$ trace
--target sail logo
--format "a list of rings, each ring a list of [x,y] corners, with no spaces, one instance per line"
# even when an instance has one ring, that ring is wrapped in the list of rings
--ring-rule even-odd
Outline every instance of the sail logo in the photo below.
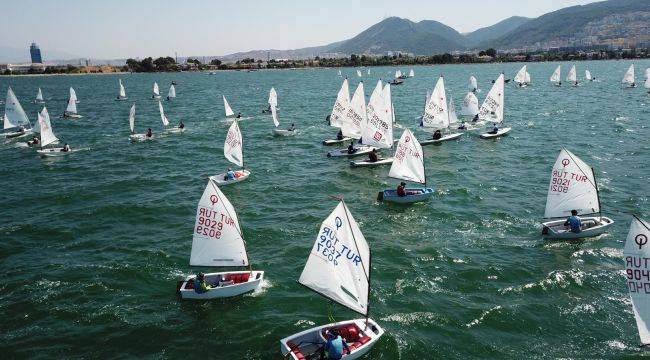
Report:
[[[210,202],[211,202],[213,206],[217,203],[219,199],[218,198],[216,195],[211,195],[210,198]]]
[[[571,162],[567,159],[563,159],[562,162],[561,162],[564,167],[568,166],[570,163]]]
[[[639,248],[639,250],[641,250],[643,246],[647,244],[648,240],[647,236],[644,234],[639,234],[635,236],[635,242],[638,246]]]
[[[374,137],[373,137],[375,141],[380,141],[383,137],[383,136],[380,132],[376,131],[378,132],[375,132]]]

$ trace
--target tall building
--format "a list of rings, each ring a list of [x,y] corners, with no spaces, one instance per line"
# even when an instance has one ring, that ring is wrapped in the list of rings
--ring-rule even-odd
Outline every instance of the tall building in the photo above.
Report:
[[[32,63],[40,63],[44,62],[42,60],[41,53],[40,49],[36,43],[32,43],[30,46],[30,50],[31,60]]]

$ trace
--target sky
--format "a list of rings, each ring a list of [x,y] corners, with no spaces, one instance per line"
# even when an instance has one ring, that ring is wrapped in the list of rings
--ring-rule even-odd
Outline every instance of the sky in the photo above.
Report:
[[[587,4],[594,0],[471,0],[453,1],[431,0],[331,0],[325,1],[257,0],[233,1],[209,0],[175,1],[165,0],[0,0],[3,16],[0,22],[0,47],[27,49],[31,42],[38,43],[46,57],[49,50],[98,59],[110,59],[153,56],[195,56],[224,55],[241,51],[268,49],[290,49],[322,45],[350,38],[372,25],[389,16],[403,17],[414,21],[437,20],[462,32],[469,32],[495,23],[511,16],[534,17],[569,6]]]

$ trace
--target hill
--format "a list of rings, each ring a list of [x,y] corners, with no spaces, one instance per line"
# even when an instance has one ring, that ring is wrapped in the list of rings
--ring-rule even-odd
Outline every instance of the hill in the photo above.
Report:
[[[529,18],[517,16],[513,16],[488,27],[481,28],[464,35],[470,47],[474,47],[482,43],[495,40],[509,33],[520,26],[532,20]]]

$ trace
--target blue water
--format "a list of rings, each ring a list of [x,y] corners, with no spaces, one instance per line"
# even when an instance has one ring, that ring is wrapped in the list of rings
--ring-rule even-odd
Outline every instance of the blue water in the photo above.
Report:
[[[327,158],[321,141],[337,133],[325,123],[341,83],[335,68],[288,71],[104,75],[33,77],[0,77],[0,90],[11,85],[33,122],[40,107],[29,103],[42,87],[56,135],[74,148],[91,148],[62,158],[45,159],[11,141],[0,146],[0,182],[4,189],[0,198],[0,351],[5,357],[166,358],[205,356],[222,359],[280,359],[279,338],[328,321],[328,308],[338,321],[358,316],[314,294],[296,283],[322,221],[337,204],[329,195],[343,196],[373,250],[371,316],[387,331],[367,359],[476,358],[610,358],[642,355],[622,270],[622,246],[631,220],[626,211],[649,218],[648,175],[650,95],[643,89],[622,90],[620,82],[629,61],[576,62],[581,78],[586,67],[600,80],[577,88],[556,88],[548,80],[557,63],[529,63],[533,86],[522,90],[507,84],[505,122],[514,129],[509,136],[491,142],[473,135],[439,146],[424,147],[428,182],[437,191],[430,202],[404,207],[376,203],[377,192],[398,182],[387,177],[388,168],[351,169],[346,160]],[[222,151],[226,130],[221,95],[225,93],[233,109],[253,118],[241,123],[250,180],[222,189],[238,211],[253,268],[267,271],[263,290],[238,298],[205,302],[180,301],[175,294],[176,281],[201,269],[188,266],[196,206],[207,181],[200,175],[221,173],[228,165]],[[604,213],[616,221],[608,235],[578,243],[543,241],[540,231],[550,170],[563,145],[596,169]],[[416,123],[427,91],[442,73],[459,111],[470,74],[479,78],[480,102],[501,70],[511,79],[522,63],[414,67],[416,76],[392,91],[398,123],[418,132]],[[156,102],[149,99],[154,80],[165,96],[172,79],[178,83],[176,100],[163,103],[171,122],[185,121],[187,132],[145,143],[129,143],[128,114],[132,100],[137,103],[136,131],[162,128]],[[279,93],[281,127],[294,122],[300,133],[292,138],[273,138],[271,117],[262,114],[271,85]],[[70,85],[78,92],[80,121],[56,119],[65,108]],[[366,96],[379,77],[389,78],[396,68],[371,68]],[[124,81],[129,102],[116,102],[118,77]],[[648,60],[636,62],[638,75],[650,65]],[[352,92],[359,79],[348,67]],[[571,65],[563,62],[563,78]]]

